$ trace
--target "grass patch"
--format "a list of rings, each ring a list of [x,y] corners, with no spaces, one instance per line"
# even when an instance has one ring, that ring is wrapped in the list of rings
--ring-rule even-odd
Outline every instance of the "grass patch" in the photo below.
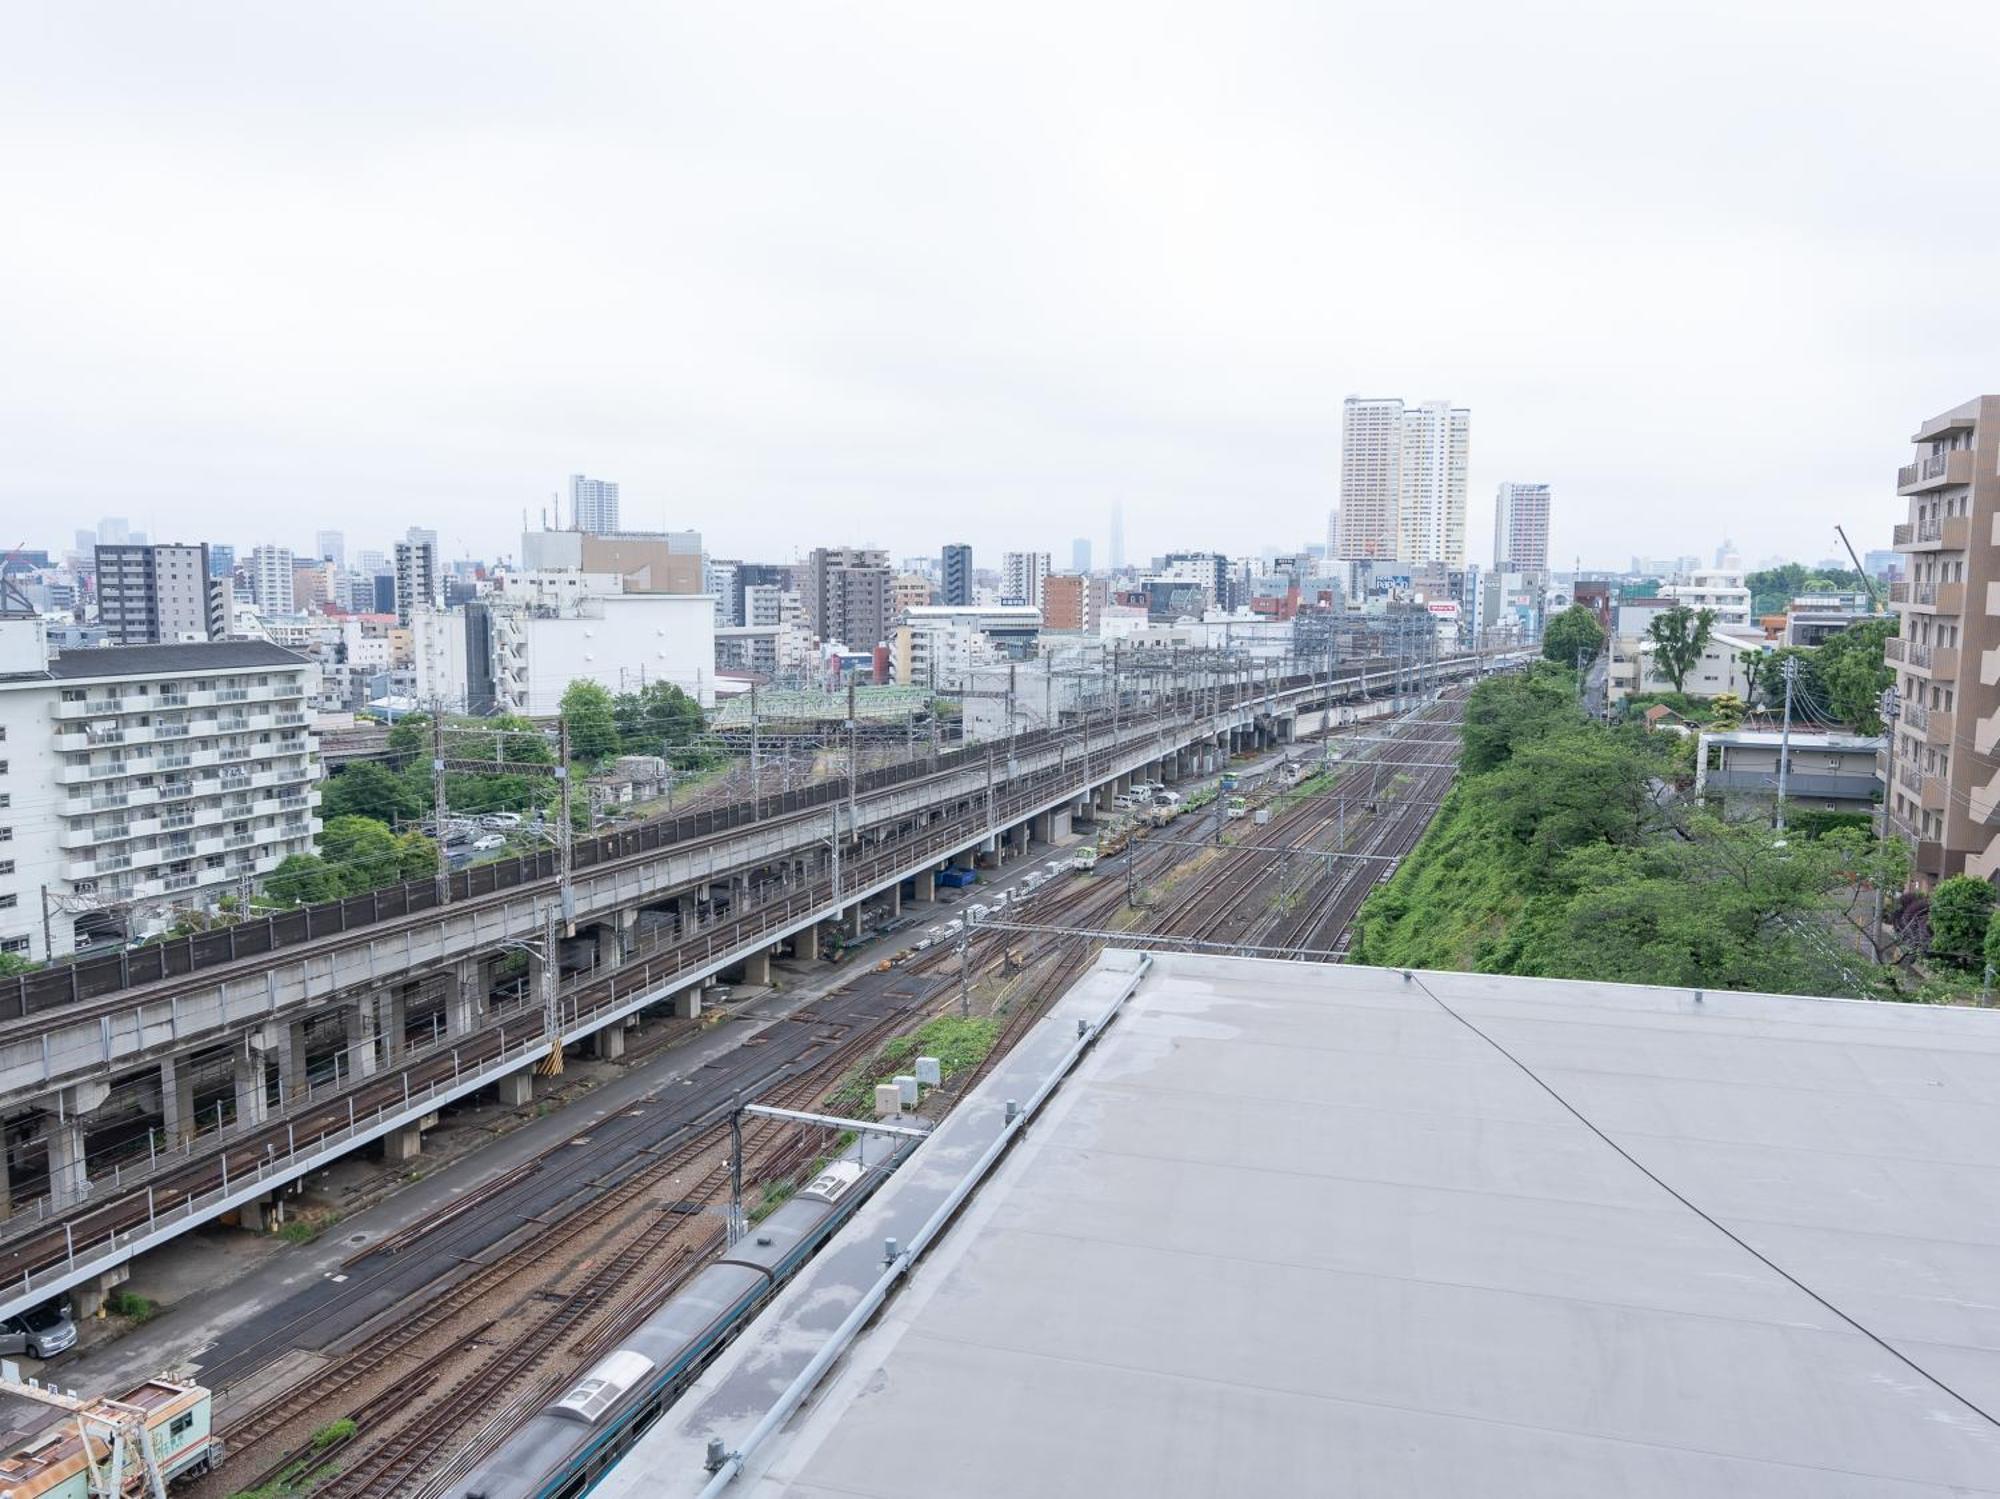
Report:
[[[311,1446],[314,1451],[323,1451],[334,1444],[349,1440],[356,1434],[357,1424],[352,1418],[342,1417],[317,1429],[311,1437]]]
[[[338,1221],[338,1214],[328,1214],[319,1217],[290,1219],[277,1230],[277,1236],[289,1244],[301,1246],[312,1242]]]
[[[255,1489],[233,1491],[228,1499],[306,1499],[320,1483],[338,1475],[339,1465],[315,1466],[311,1459],[301,1459]]]
[[[916,1030],[890,1040],[872,1059],[850,1074],[830,1100],[836,1108],[856,1110],[872,1107],[875,1085],[891,1081],[904,1064],[919,1055],[936,1056],[944,1081],[978,1065],[990,1053],[999,1035],[1000,1021],[991,1017],[962,1017],[954,1015],[937,1017]]]
[[[788,1180],[768,1182],[764,1184],[758,1201],[751,1206],[747,1214],[748,1221],[752,1224],[760,1222],[791,1198],[797,1190],[796,1184]]]
[[[128,1318],[137,1323],[142,1323],[151,1319],[158,1311],[158,1305],[149,1298],[121,1289],[112,1292],[105,1298],[104,1307],[107,1312],[116,1316]]]

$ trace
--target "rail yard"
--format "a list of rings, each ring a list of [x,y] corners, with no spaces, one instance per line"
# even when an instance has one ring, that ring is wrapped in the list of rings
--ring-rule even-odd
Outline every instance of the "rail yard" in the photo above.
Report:
[[[339,1271],[226,1333],[201,1354],[193,1375],[214,1390],[227,1471],[202,1480],[199,1494],[456,1495],[475,1466],[724,1250],[732,1198],[731,1115],[743,1100],[803,1109],[886,1073],[884,1048],[929,1022],[963,1013],[984,1024],[991,1043],[932,1097],[931,1114],[969,1091],[1110,941],[1336,962],[1365,895],[1420,838],[1455,771],[1460,691],[1244,770],[1244,817],[1220,795],[1155,827],[1137,815],[1092,829],[1100,856],[1086,873],[1058,854],[1006,900],[977,885],[911,915],[897,957],[870,966],[723,1055],[454,1200],[451,1209],[363,1249]],[[756,1212],[782,1203],[833,1147],[828,1129],[758,1116],[741,1118],[742,1202]],[[673,1390],[613,1414],[630,1434]],[[695,1022],[666,1021],[654,1044],[679,1039]]]

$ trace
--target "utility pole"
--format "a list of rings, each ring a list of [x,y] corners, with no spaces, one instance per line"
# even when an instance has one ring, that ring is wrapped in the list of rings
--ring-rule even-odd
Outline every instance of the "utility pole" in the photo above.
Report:
[[[962,1017],[969,1016],[969,947],[972,919],[969,913],[962,923],[957,940],[959,1012]]]
[[[559,996],[561,951],[558,920],[559,906],[552,902],[545,910],[544,929],[542,940],[542,967],[539,985],[545,1033],[548,1037],[549,1051],[536,1070],[541,1076],[558,1076],[565,1070]]]
[[[757,684],[753,681],[750,686],[749,695],[750,730],[750,765],[752,784],[753,817],[759,814],[759,807],[761,787],[761,762],[757,692]]]
[[[1888,741],[1888,757],[1881,811],[1881,826],[1878,840],[1885,844],[1891,833],[1890,803],[1895,793],[1895,767],[1897,732],[1897,721],[1900,716],[1900,700],[1896,688],[1892,685],[1883,689],[1878,700],[1878,714],[1886,724]],[[1879,873],[1874,882],[1873,917],[1871,929],[1871,955],[1878,964],[1882,961],[1885,894]]]
[[[449,905],[451,898],[451,887],[447,840],[446,773],[442,742],[442,702],[433,698],[431,717],[433,823],[437,858],[436,873],[436,895],[439,906]]]
[[[1788,780],[1789,758],[1789,743],[1794,689],[1799,665],[1798,658],[1794,656],[1783,661],[1782,672],[1785,688],[1778,769],[1776,816],[1776,829],[1782,833],[1785,828],[1785,804]]]

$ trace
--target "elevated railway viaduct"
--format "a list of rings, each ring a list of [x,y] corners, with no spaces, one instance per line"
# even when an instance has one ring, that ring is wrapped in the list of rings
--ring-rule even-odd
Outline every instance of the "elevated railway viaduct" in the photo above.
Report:
[[[1409,668],[1357,666],[1150,690],[1048,730],[578,841],[566,870],[552,851],[464,871],[445,884],[421,881],[180,941],[20,976],[0,988],[0,1111],[6,1119],[0,1250],[0,1317],[75,1287],[86,1304],[118,1282],[132,1257],[231,1209],[256,1224],[274,1192],[338,1155],[378,1140],[392,1159],[414,1157],[439,1108],[484,1087],[524,1104],[554,1046],[585,1042],[614,1057],[641,1010],[668,1005],[690,1018],[721,974],[767,983],[774,954],[809,960],[860,929],[864,902],[894,914],[904,896],[932,900],[936,875],[953,863],[1000,862],[1063,836],[1072,815],[1146,777],[1170,781],[1214,767],[1228,751],[1272,744],[1387,706],[1384,697],[1415,688]],[[1425,681],[1464,679],[1503,663],[1470,655],[1425,664]]]

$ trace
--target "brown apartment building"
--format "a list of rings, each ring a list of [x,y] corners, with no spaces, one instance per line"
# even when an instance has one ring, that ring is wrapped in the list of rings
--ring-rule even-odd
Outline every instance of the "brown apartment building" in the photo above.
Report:
[[[1043,582],[1042,610],[1045,628],[1054,631],[1094,632],[1100,623],[1109,595],[1108,582],[1084,574],[1050,574]]]
[[[1906,577],[1889,588],[1900,634],[1885,645],[1901,704],[1887,789],[1891,821],[1913,849],[1917,881],[1926,887],[1959,872],[1990,879],[2000,865],[2000,767],[1994,744],[2000,737],[2000,610],[1988,596],[2000,579],[2000,396],[1987,394],[1927,421],[1915,433],[1916,460],[1898,471],[1897,492],[1908,500],[1908,520],[1894,528],[1894,547],[1906,558]]]

